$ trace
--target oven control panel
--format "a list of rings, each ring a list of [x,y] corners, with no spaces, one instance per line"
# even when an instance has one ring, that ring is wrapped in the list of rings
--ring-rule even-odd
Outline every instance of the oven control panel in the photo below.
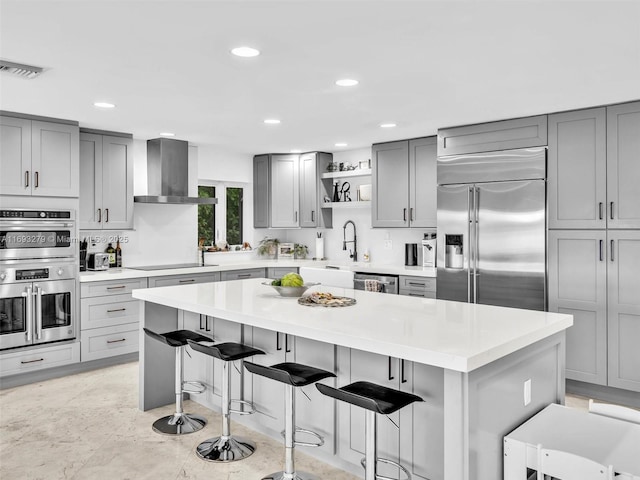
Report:
[[[16,281],[30,280],[41,279],[49,279],[49,268],[40,268],[42,269],[20,270],[16,270]]]
[[[78,264],[73,260],[66,262],[53,262],[43,266],[29,262],[29,265],[4,265],[0,264],[0,283],[5,284],[9,284],[42,280],[64,280],[75,279],[78,269]]]
[[[53,211],[31,210],[0,210],[0,218],[13,219],[72,219],[71,211]]]

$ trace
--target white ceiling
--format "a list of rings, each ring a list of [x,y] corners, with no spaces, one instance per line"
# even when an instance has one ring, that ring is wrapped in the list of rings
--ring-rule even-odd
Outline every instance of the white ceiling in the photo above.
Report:
[[[135,138],[154,138],[167,130],[195,144],[212,144],[241,153],[287,152],[291,149],[337,151],[336,142],[348,142],[348,149],[364,147],[376,142],[435,134],[437,128],[640,99],[640,1],[632,1],[380,1],[114,1],[108,0],[62,1],[0,0],[0,58],[45,67],[42,77],[30,80],[0,74],[0,109],[77,120],[85,127],[134,133]],[[251,59],[233,57],[230,48],[248,44],[262,50],[262,56]],[[355,88],[337,87],[334,81],[347,76],[361,81]],[[94,108],[93,101],[115,102],[117,108],[107,111]],[[264,118],[281,118],[280,126],[264,125]],[[381,122],[396,122],[396,129],[379,129]]]

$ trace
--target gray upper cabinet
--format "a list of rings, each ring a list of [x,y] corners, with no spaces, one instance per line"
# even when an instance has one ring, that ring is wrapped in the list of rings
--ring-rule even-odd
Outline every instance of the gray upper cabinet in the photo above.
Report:
[[[437,136],[409,140],[409,185],[410,227],[435,227],[437,223],[437,176],[436,172],[437,160]]]
[[[133,160],[132,149],[133,141],[130,136],[122,136],[101,135],[90,133],[82,133],[80,140],[81,161],[80,166],[81,187],[80,196],[80,229],[111,229],[116,230],[133,228]]]
[[[324,203],[324,196],[329,194],[324,183],[321,180],[321,174],[327,171],[328,164],[332,161],[332,155],[328,153],[317,152],[302,154],[299,159],[300,177],[300,218],[299,227],[325,227],[330,228],[332,225],[332,210],[320,208]]]
[[[606,232],[601,230],[582,231],[572,230],[551,230],[549,234],[548,249],[549,261],[548,265],[549,279],[549,311],[574,315],[574,325],[566,331],[566,377],[570,379],[603,385],[607,385],[607,257]]]
[[[607,107],[607,189],[608,215],[607,224],[608,228],[640,228],[640,102],[623,104]]]
[[[253,201],[254,223],[254,228],[268,228],[270,224],[269,218],[270,208],[270,193],[269,189],[270,181],[270,160],[269,155],[256,155],[253,160]]]
[[[606,228],[607,224],[606,216],[607,180],[606,162],[607,154],[607,128],[605,107],[550,115],[549,120],[548,183],[549,228]]]
[[[547,145],[547,115],[537,116],[465,126],[448,128],[438,130],[438,156],[443,156],[521,148]]]
[[[1,120],[1,161],[0,170],[2,177],[0,184],[3,194],[61,197],[78,197],[79,191],[79,130],[77,124],[69,123],[57,123],[3,116]]]
[[[608,265],[608,384],[611,386],[640,392],[640,350],[638,342],[640,338],[640,283],[637,278],[640,270],[640,230],[608,230],[607,237],[609,246]]]
[[[407,141],[394,142],[372,145],[372,227],[409,227],[408,199],[409,195],[409,165],[408,158],[409,146]]]
[[[271,207],[271,227],[278,228],[290,228],[299,226],[299,159],[298,155],[286,155],[278,154],[276,155],[271,155],[270,199]]]
[[[435,136],[403,141],[372,145],[372,227],[436,227],[437,180],[436,171],[437,159],[436,150],[437,142]]]

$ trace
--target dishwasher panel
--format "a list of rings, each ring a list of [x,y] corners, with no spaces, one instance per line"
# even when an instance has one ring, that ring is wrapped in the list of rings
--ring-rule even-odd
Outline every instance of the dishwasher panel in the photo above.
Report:
[[[366,290],[365,286],[366,280],[374,280],[380,283],[381,293],[398,294],[399,286],[399,277],[394,275],[381,275],[356,272],[354,276],[354,289],[359,290]]]

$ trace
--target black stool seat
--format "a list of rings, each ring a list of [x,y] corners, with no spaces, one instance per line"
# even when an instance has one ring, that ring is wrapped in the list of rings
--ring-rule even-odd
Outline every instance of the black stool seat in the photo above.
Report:
[[[319,391],[323,394],[354,405],[382,414],[388,415],[414,402],[423,401],[421,397],[415,395],[365,381],[359,381],[340,388],[335,388],[322,384],[315,384]]]
[[[189,330],[179,330],[163,333],[157,333],[143,327],[146,334],[155,339],[172,347],[179,347],[187,345],[188,340],[191,340],[199,342],[211,342],[213,341],[209,338]]]
[[[193,349],[202,353],[219,359],[226,362],[238,360],[255,355],[266,353],[264,351],[248,346],[239,343],[229,342],[212,345],[204,345],[188,338],[188,343]]]
[[[251,373],[259,375],[296,387],[302,387],[329,377],[337,376],[331,372],[302,364],[290,362],[286,362],[270,366],[259,365],[251,362],[244,362],[244,365]]]

